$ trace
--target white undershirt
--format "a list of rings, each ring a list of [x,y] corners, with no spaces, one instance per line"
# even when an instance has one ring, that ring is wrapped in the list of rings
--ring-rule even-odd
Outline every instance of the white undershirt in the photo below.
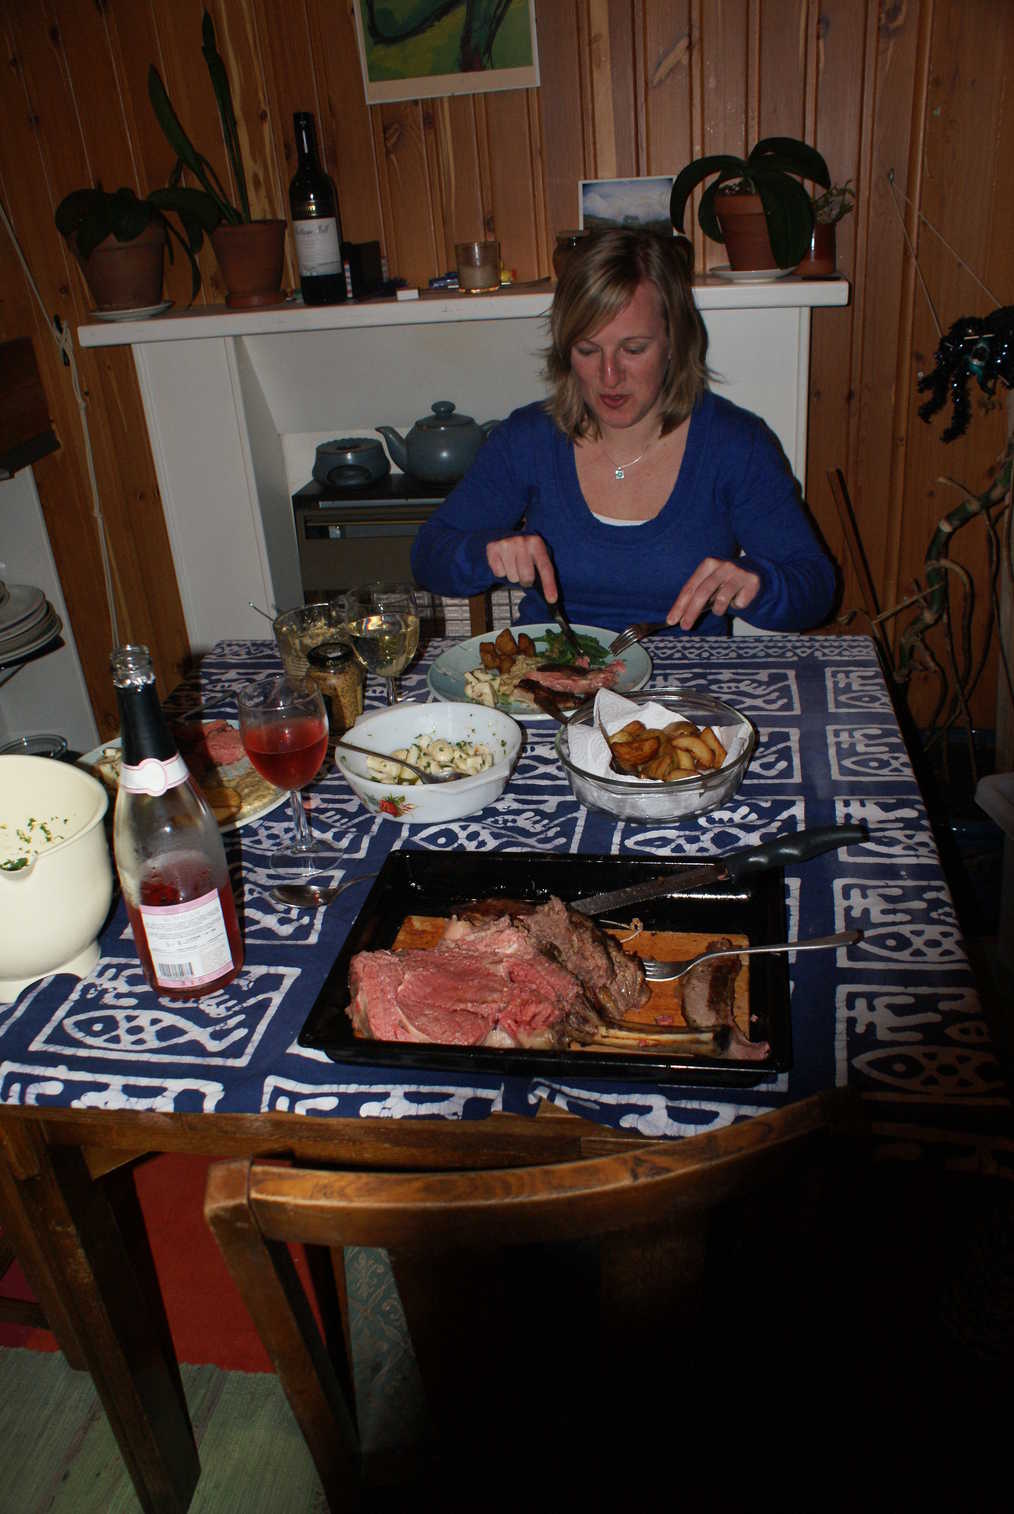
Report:
[[[595,512],[590,512],[595,520],[607,525],[619,527],[637,526],[647,523],[640,520],[612,518],[604,516]]]

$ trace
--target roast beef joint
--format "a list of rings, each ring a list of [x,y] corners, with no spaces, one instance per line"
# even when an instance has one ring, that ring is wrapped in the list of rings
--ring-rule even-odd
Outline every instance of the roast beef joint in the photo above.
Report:
[[[648,1001],[651,991],[639,956],[624,951],[613,936],[554,896],[540,904],[500,899],[481,900],[452,917],[439,942],[430,948],[359,951],[350,961],[348,1014],[358,1034],[379,1040],[493,1048],[562,1049],[573,1046],[624,1047],[648,1044],[648,1027],[624,1021]],[[733,1019],[737,958],[705,962],[688,976],[683,1007],[689,1030],[671,1031],[672,1037],[698,1032],[705,1047],[710,1043],[724,1056],[755,1059],[769,1054],[767,1043],[748,1041]],[[651,1033],[651,1044],[658,1046],[659,1036]]]

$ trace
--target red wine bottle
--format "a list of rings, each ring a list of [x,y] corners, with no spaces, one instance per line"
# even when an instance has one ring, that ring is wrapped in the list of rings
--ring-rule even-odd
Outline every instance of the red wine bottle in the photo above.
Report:
[[[342,302],[346,299],[347,291],[342,252],[342,236],[337,194],[333,181],[320,167],[313,116],[307,112],[296,112],[293,117],[299,166],[290,184],[289,195],[295,244],[303,298],[307,306]]]
[[[243,947],[221,834],[215,817],[180,756],[158,700],[148,647],[130,644],[115,650],[110,661],[121,720],[122,757],[113,828],[113,850],[128,916],[145,978],[157,993],[173,998],[191,998],[214,992],[232,980],[243,965]]]

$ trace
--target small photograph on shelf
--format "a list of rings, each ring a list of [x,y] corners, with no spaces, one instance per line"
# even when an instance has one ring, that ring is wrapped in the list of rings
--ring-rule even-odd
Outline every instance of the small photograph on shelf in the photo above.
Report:
[[[579,181],[579,203],[580,225],[585,230],[599,230],[617,228],[633,228],[672,236],[673,230],[669,209],[674,176],[653,176],[634,178]]]

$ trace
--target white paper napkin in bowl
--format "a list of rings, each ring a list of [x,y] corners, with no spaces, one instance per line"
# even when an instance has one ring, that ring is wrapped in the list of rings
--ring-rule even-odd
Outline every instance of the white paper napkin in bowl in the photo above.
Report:
[[[658,785],[634,774],[621,773],[611,767],[612,754],[601,728],[611,735],[632,720],[639,719],[648,730],[659,730],[676,720],[693,718],[682,714],[677,706],[666,706],[652,702],[637,704],[608,689],[602,689],[596,694],[592,724],[574,724],[568,727],[567,736],[570,757],[575,764],[590,774],[633,785]],[[742,723],[729,726],[711,726],[728,753],[722,767],[727,767],[743,753],[749,742],[750,728]],[[701,776],[687,772],[685,778]]]

